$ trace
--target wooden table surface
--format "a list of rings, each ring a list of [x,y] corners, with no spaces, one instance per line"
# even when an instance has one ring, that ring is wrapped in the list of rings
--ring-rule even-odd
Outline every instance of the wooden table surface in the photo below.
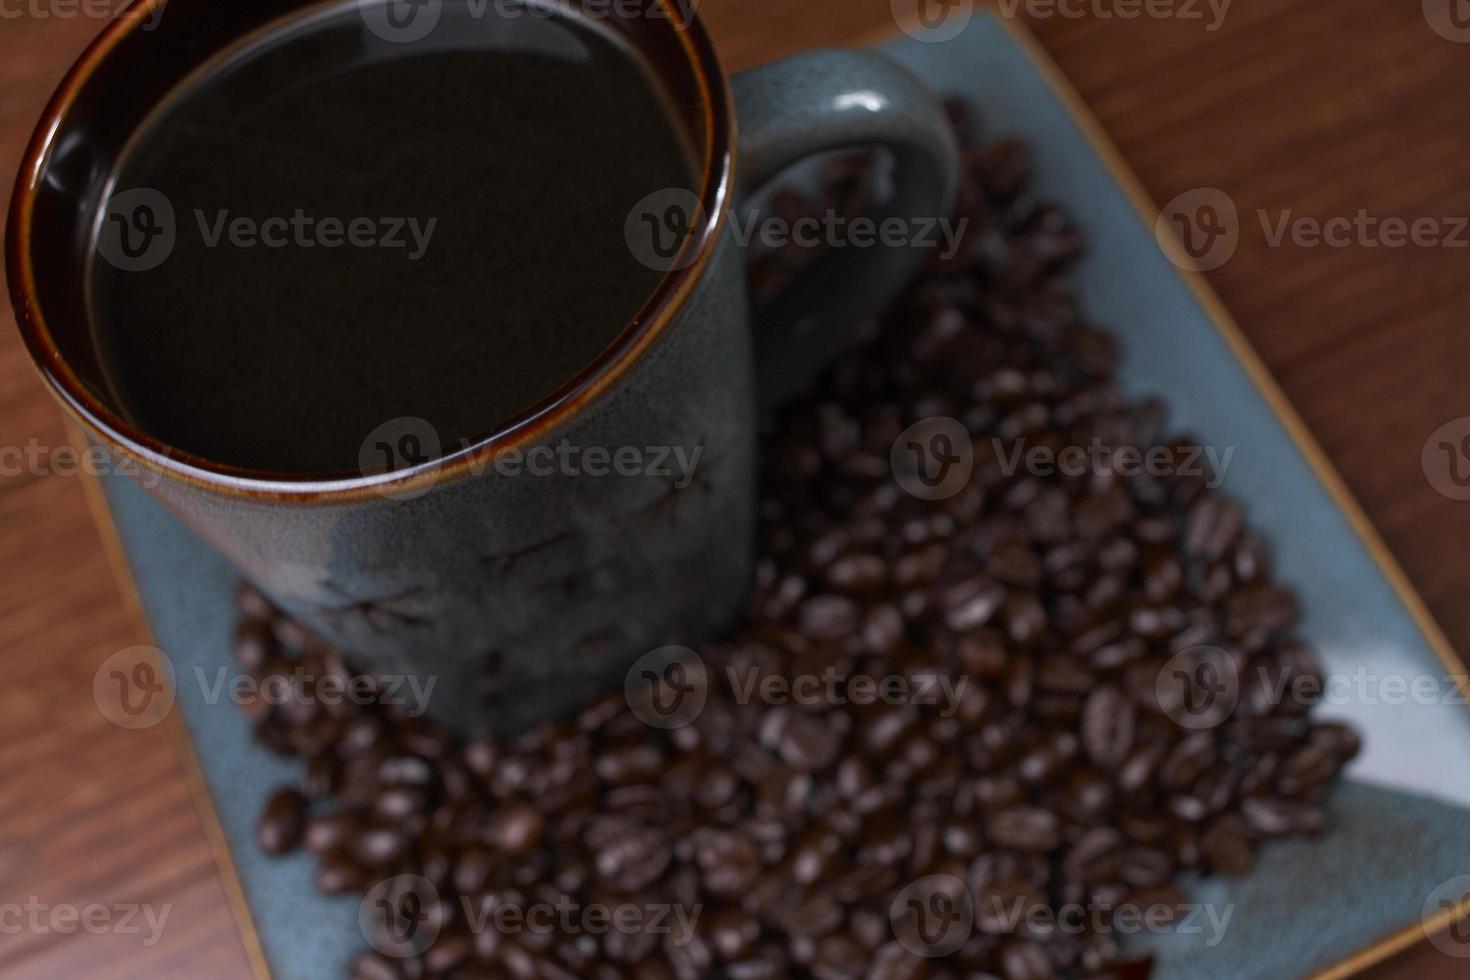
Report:
[[[1200,186],[1224,189],[1247,217],[1261,209],[1323,219],[1359,214],[1445,220],[1470,214],[1470,46],[1443,38],[1413,0],[1279,0],[1235,4],[1216,31],[1206,19],[1123,19],[1129,0],[1017,0],[1020,12],[1082,93],[1156,202]],[[0,905],[171,904],[161,942],[145,946],[142,935],[15,930],[0,916],[0,975],[19,977],[246,976],[246,959],[200,821],[165,726],[133,733],[110,725],[91,703],[91,681],[99,662],[138,639],[92,524],[79,478],[30,474],[0,477],[0,667],[10,679],[0,690]],[[1249,216],[1234,259],[1208,276],[1374,521],[1458,649],[1470,651],[1470,506],[1436,493],[1420,466],[1421,447],[1438,425],[1470,412],[1464,372],[1470,368],[1470,251],[1441,247],[1275,247]],[[56,80],[101,24],[64,0],[0,2],[0,182],[9,189],[24,141]],[[889,0],[704,0],[700,8],[730,68],[739,68],[814,45],[843,43],[892,26]],[[0,325],[0,447],[66,446],[63,427],[8,322]],[[1463,977],[1466,965],[1424,946],[1373,972],[1376,978]]]

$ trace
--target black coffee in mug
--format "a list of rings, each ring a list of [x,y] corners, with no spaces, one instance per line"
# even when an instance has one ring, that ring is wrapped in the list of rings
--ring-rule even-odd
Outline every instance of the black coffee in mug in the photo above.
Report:
[[[522,4],[448,2],[431,34],[410,41],[376,27],[358,3],[314,9],[247,39],[197,71],[163,101],[120,158],[103,215],[88,277],[90,320],[111,394],[134,424],[173,446],[218,464],[283,473],[357,469],[365,437],[389,420],[420,417],[432,425],[445,452],[490,431],[570,382],[636,316],[662,274],[637,259],[624,233],[636,203],[657,190],[697,187],[694,156],[650,67],[624,42],[589,16]]]

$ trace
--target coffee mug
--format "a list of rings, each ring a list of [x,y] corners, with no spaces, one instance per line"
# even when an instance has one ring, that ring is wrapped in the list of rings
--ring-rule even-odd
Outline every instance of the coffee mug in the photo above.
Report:
[[[628,245],[665,265],[653,296],[610,346],[548,398],[474,443],[432,458],[392,466],[397,448],[414,437],[412,420],[392,424],[365,442],[363,472],[280,475],[213,464],[164,443],[130,422],[104,385],[83,299],[91,229],[105,205],[105,180],[129,139],[166,95],[203,62],[241,40],[316,4],[297,0],[223,4],[205,0],[157,0],[135,6],[108,27],[67,76],[45,113],[23,160],[6,235],[7,269],[18,325],[46,383],[95,444],[143,475],[147,489],[279,606],[369,672],[434,678],[429,714],[463,734],[514,731],[567,712],[599,692],[616,689],[630,663],[654,647],[707,640],[733,625],[751,579],[754,547],[757,412],[797,393],[837,353],[862,341],[861,330],[916,270],[924,254],[915,244],[887,240],[828,251],[754,317],[749,310],[744,256],[731,216],[789,166],[825,151],[879,147],[892,164],[891,189],[868,215],[873,222],[939,220],[949,214],[957,176],[956,148],[942,106],[913,76],[877,54],[850,50],[812,51],[727,78],[699,21],[668,0],[600,5],[609,27],[642,54],[677,100],[672,118],[699,151],[699,192],[646,200],[628,218]],[[363,2],[364,30],[382,4]],[[577,451],[578,468],[564,466],[567,446]],[[618,466],[635,449],[640,466]]]

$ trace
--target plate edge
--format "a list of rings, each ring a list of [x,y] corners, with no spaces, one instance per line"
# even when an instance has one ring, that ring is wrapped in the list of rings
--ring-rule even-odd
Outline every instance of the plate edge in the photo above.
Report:
[[[170,710],[165,721],[176,757],[221,879],[247,962],[255,980],[274,980],[234,857],[186,723],[178,710]],[[131,619],[144,643],[156,647],[156,639],[110,506],[103,492],[99,477],[84,468],[81,474],[84,494],[106,558]],[[69,416],[65,421],[68,442],[80,454],[86,453],[89,443]]]

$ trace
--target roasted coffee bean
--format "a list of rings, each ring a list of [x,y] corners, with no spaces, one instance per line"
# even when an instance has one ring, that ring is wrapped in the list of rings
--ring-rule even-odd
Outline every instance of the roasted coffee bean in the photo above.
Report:
[[[1116,688],[1108,684],[1096,688],[1087,699],[1082,718],[1082,743],[1087,754],[1095,763],[1106,768],[1114,768],[1124,761],[1133,746],[1136,707]]]
[[[391,786],[383,789],[373,802],[372,811],[374,815],[388,822],[401,822],[409,820],[413,815],[424,811],[428,805],[428,795],[422,790],[410,787]]]
[[[594,868],[598,881],[609,889],[626,894],[635,892],[656,881],[668,866],[672,858],[666,837],[660,830],[624,817],[606,816],[593,819],[584,835],[595,856]]]
[[[1278,790],[1289,796],[1299,795],[1325,782],[1334,776],[1340,767],[1341,759],[1334,755],[1330,749],[1319,744],[1309,742],[1286,758],[1277,781]]]
[[[1222,818],[1205,830],[1200,842],[1202,853],[1212,869],[1218,873],[1228,875],[1238,875],[1247,872],[1253,862],[1254,850],[1246,823],[1234,816]]]
[[[233,643],[233,653],[239,668],[248,673],[258,673],[265,669],[269,660],[278,653],[278,646],[269,621],[246,618],[240,621],[236,628]]]
[[[471,957],[472,947],[470,939],[462,934],[452,934],[438,936],[424,955],[424,967],[432,974],[438,975],[451,974],[467,961]]]
[[[601,754],[595,762],[595,770],[599,778],[608,786],[623,786],[631,784],[652,782],[663,770],[664,756],[656,746],[646,743],[640,743],[613,748]]]
[[[1212,564],[1223,557],[1242,530],[1242,513],[1237,504],[1218,494],[1209,494],[1200,498],[1191,510],[1183,544],[1186,553],[1199,556]]]
[[[777,736],[777,752],[782,760],[799,772],[818,772],[834,764],[841,750],[843,734],[834,727],[834,721],[803,713],[792,713],[780,717],[784,718]]]
[[[985,625],[1001,607],[1006,597],[1006,590],[997,583],[984,578],[976,577],[950,587],[944,591],[940,602],[946,627],[955,633],[965,633]]]
[[[262,849],[268,854],[279,855],[295,849],[301,843],[306,819],[307,800],[299,791],[286,787],[272,795],[265,807],[257,829],[257,839]]]
[[[404,974],[400,971],[399,962],[376,952],[368,952],[359,956],[353,963],[351,970],[351,980],[403,980]]]
[[[1345,761],[1350,760],[1356,756],[1360,750],[1360,739],[1356,732],[1341,723],[1316,724],[1309,733],[1309,742],[1326,750],[1336,758]]]
[[[839,640],[853,633],[859,624],[860,610],[856,602],[844,596],[824,595],[808,599],[799,607],[797,623],[802,634],[817,640],[832,641]]]
[[[433,780],[434,774],[430,764],[423,759],[409,754],[386,758],[379,764],[377,772],[378,778],[383,784],[393,786],[426,786]]]
[[[365,866],[376,869],[390,868],[407,855],[412,843],[408,834],[398,827],[373,827],[362,830],[351,842],[349,848],[351,855]]]
[[[920,980],[928,973],[928,960],[895,941],[883,945],[871,955],[863,980]]]
[[[825,582],[833,589],[847,594],[860,595],[878,594],[888,577],[888,567],[879,556],[867,554],[850,554],[833,562],[824,573]]]
[[[237,585],[234,595],[236,608],[242,620],[270,621],[277,617],[277,611],[269,600],[249,583],[242,581]]]
[[[340,765],[331,754],[322,754],[309,759],[301,782],[301,791],[309,800],[323,800],[337,792],[340,787]]]
[[[1260,797],[1243,800],[1241,811],[1247,823],[1258,833],[1267,837],[1278,837],[1292,835],[1313,835],[1321,831],[1322,815],[1320,808],[1309,803],[1283,798]]]
[[[544,820],[540,813],[529,803],[519,802],[507,805],[497,811],[491,821],[488,839],[493,845],[510,854],[523,854],[535,848],[540,842],[544,828]]]
[[[1059,822],[1055,814],[1042,809],[1031,807],[1013,807],[994,814],[987,823],[987,832],[990,838],[1002,846],[1021,851],[1046,852],[1053,850],[1059,842]]]
[[[496,858],[492,851],[485,847],[473,844],[463,848],[453,859],[451,881],[455,890],[462,894],[473,895],[483,891],[490,883],[490,877],[495,868]],[[432,881],[433,877],[424,875]]]
[[[1174,859],[1163,849],[1148,847],[1134,847],[1119,853],[1119,876],[1126,883],[1137,886],[1151,886],[1165,883],[1169,880],[1174,869]]]
[[[923,272],[866,348],[842,355],[810,392],[763,422],[757,569],[747,613],[726,642],[699,649],[709,670],[703,710],[681,729],[645,727],[619,691],[592,700],[574,717],[513,737],[459,744],[437,725],[385,704],[320,704],[319,678],[351,679],[350,656],[330,650],[248,587],[237,595],[236,659],[247,674],[298,695],[284,705],[245,705],[261,745],[307,760],[302,793],[277,793],[260,820],[261,846],[278,853],[303,843],[318,859],[317,885],[331,893],[365,890],[395,874],[419,874],[435,885],[435,941],[417,957],[361,956],[351,969],[362,980],[499,975],[525,980],[949,980],[1146,977],[1149,964],[1125,961],[1115,937],[1091,923],[1075,935],[1041,914],[1064,902],[1143,907],[1154,923],[1181,912],[1180,873],[1244,874],[1261,840],[1320,832],[1328,784],[1360,748],[1350,728],[1310,721],[1324,678],[1309,649],[1290,636],[1297,602],[1272,576],[1266,549],[1241,508],[1183,462],[1202,458],[1194,441],[1168,433],[1160,402],[1132,402],[1112,378],[1119,344],[1084,319],[1067,282],[1081,239],[1063,214],[1028,192],[1025,148],[1010,141],[968,151],[955,213],[970,220],[960,250]],[[975,462],[967,485],[940,501],[911,494],[888,462],[903,431],[936,415],[960,420]],[[472,931],[461,901],[487,915],[502,907],[673,909],[671,934],[647,929]],[[757,294],[783,289],[805,255],[760,250],[751,256]],[[1028,472],[1025,453],[1037,447],[1056,455],[1097,445],[1105,452],[1083,471]],[[860,205],[871,163],[866,154],[840,165],[824,198]],[[924,878],[935,916],[891,921],[895,900]],[[1124,447],[1174,464],[1130,476],[1109,465]],[[934,931],[957,912],[969,931],[935,956]],[[820,210],[787,192],[772,205],[791,221]],[[963,881],[973,916],[949,886]]]
[[[1048,980],[1056,975],[1053,965],[1043,948],[1038,944],[1024,940],[1013,940],[1000,949],[1000,963],[1005,980]]]
[[[317,888],[325,894],[332,895],[355,891],[365,890],[371,883],[369,875],[356,865],[339,859],[331,859],[317,867],[314,880]]]

